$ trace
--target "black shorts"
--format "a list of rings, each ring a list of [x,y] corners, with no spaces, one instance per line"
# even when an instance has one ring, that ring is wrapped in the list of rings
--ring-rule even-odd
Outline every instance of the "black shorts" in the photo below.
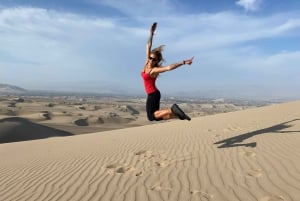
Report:
[[[154,115],[155,111],[159,110],[160,108],[160,101],[161,95],[159,90],[156,91],[148,95],[146,103],[146,107],[147,115],[149,121],[158,121],[162,120],[162,118],[158,119],[156,119]]]

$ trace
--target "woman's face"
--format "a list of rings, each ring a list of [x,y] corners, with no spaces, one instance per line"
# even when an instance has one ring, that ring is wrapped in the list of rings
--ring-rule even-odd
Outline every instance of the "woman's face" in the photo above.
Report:
[[[158,58],[156,54],[151,53],[149,57],[149,61],[151,65],[152,66],[153,66],[157,65],[158,61]]]

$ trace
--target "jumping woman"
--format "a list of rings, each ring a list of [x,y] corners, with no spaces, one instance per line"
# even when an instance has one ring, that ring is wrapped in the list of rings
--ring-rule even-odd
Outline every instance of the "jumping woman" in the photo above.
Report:
[[[173,70],[179,67],[186,65],[191,65],[193,61],[193,57],[182,61],[177,63],[171,64],[167,66],[162,66],[162,62],[164,61],[162,54],[163,46],[160,46],[156,48],[152,49],[152,44],[153,36],[157,26],[156,21],[151,27],[150,32],[150,36],[146,48],[146,60],[145,65],[141,73],[144,83],[145,90],[147,94],[146,108],[148,120],[151,121],[155,121],[166,120],[174,118],[178,118],[182,120],[191,120],[191,118],[182,111],[177,104],[173,104],[171,108],[167,109],[160,109],[160,101],[161,95],[155,84],[157,78],[160,73],[162,73]]]

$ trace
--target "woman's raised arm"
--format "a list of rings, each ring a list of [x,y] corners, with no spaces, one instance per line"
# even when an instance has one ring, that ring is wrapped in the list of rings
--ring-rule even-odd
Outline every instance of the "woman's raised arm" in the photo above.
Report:
[[[150,35],[147,43],[146,50],[146,62],[150,56],[152,45],[153,36],[157,26],[157,24],[158,23],[154,22],[151,27],[150,31]]]

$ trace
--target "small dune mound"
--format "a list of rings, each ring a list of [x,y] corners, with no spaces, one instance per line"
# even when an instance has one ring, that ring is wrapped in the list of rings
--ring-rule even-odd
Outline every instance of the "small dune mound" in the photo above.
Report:
[[[79,126],[89,126],[88,119],[86,118],[81,118],[79,119],[78,119],[72,122],[76,125]]]
[[[1,119],[0,122],[0,143],[6,143],[31,140],[42,139],[51,137],[66,136],[70,136],[74,134],[61,130],[60,130],[45,126],[34,123],[26,119],[18,117],[11,117],[9,118]]]
[[[124,118],[115,113],[111,112],[107,118],[107,121],[110,123],[128,123],[133,120],[129,118]]]
[[[50,103],[46,104],[46,107],[54,107],[56,105],[53,103]]]
[[[128,123],[134,120],[133,118],[129,118],[123,117],[117,114],[118,113],[111,112],[106,116],[102,116],[98,117],[98,118],[97,122],[103,124],[105,123],[120,124]]]
[[[25,99],[21,98],[17,97],[19,98],[14,98],[13,100],[17,102],[21,103],[25,102]]]
[[[102,117],[98,117],[97,122],[100,122],[98,123],[103,124],[105,122]]]
[[[52,116],[50,112],[49,111],[45,111],[40,114],[40,115],[43,119],[47,120],[51,120],[52,118]]]
[[[77,104],[76,109],[82,110],[86,110],[86,107],[82,105],[78,105]]]
[[[23,98],[17,97],[13,97],[15,98],[8,98],[7,100],[20,103],[24,103],[25,101],[25,99]]]
[[[95,105],[94,107],[94,111],[98,111],[98,110],[102,109],[102,107],[98,105]]]
[[[101,117],[89,117],[88,120],[87,120],[90,125],[92,125],[97,124],[95,125],[100,124],[104,124],[105,122],[103,118]]]
[[[140,112],[132,107],[133,106],[127,105],[121,105],[123,106],[119,106],[119,110],[123,112],[128,112],[132,115],[136,115],[141,113]]]
[[[12,107],[12,108],[16,107],[16,102],[9,102],[7,107]]]

